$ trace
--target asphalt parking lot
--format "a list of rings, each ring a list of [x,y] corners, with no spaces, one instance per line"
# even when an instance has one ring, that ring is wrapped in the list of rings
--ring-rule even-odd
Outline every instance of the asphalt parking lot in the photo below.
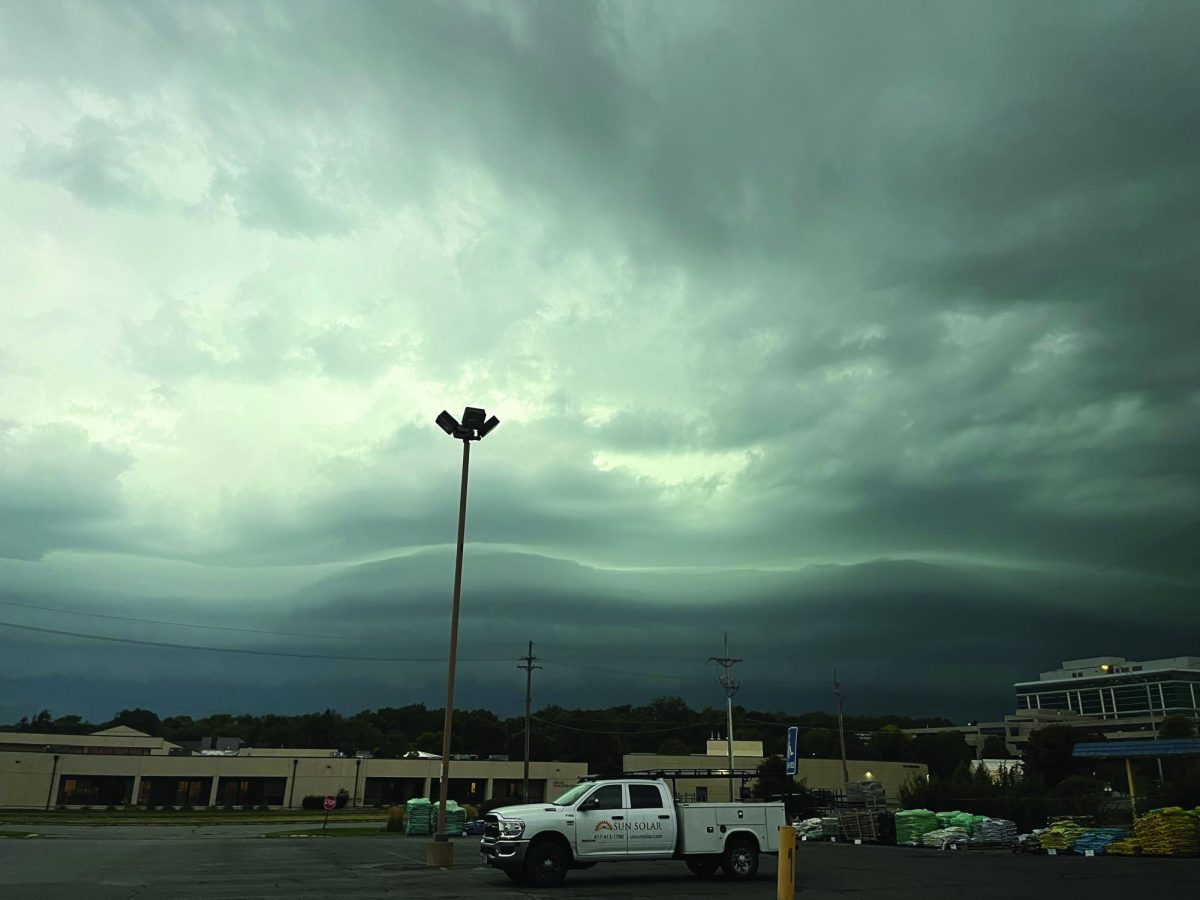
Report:
[[[456,841],[456,866],[446,871],[424,868],[424,839],[391,837],[261,839],[262,826],[159,827],[155,826],[56,826],[44,829],[45,839],[0,839],[0,897],[16,900],[134,900],[138,898],[380,898],[562,898],[717,897],[774,898],[775,862],[764,857],[758,881],[748,884],[696,879],[681,863],[669,861],[600,865],[590,870],[570,872],[563,887],[544,892],[517,888],[502,874],[479,866],[476,837]],[[891,847],[808,844],[799,846],[798,897],[819,900],[848,897],[900,900],[968,896],[975,900],[1051,897],[1062,900],[1200,895],[1200,859],[1052,858],[989,852],[943,852]]]

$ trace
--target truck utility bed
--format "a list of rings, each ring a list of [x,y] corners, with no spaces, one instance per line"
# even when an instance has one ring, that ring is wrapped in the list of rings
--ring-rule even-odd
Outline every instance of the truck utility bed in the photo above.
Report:
[[[778,831],[786,822],[783,805],[779,803],[681,803],[676,805],[679,818],[679,852],[686,855],[720,853],[723,847],[725,833],[735,830],[747,830],[755,834],[762,852],[778,852]]]

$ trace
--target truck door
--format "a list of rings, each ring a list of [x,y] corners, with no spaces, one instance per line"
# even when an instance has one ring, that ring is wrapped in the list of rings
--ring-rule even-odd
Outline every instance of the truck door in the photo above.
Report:
[[[574,817],[576,833],[576,855],[580,858],[624,857],[627,852],[627,812],[623,784],[600,784],[578,803]]]
[[[627,841],[629,856],[673,855],[676,838],[676,826],[673,803],[664,794],[662,786],[654,784],[628,784],[630,802],[627,817],[628,834]]]

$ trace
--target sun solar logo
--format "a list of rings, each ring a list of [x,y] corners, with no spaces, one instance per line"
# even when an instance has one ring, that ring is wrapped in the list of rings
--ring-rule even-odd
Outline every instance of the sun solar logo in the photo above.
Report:
[[[596,824],[595,829],[596,832],[605,831],[613,831],[613,826],[610,822],[606,821],[601,821]]]

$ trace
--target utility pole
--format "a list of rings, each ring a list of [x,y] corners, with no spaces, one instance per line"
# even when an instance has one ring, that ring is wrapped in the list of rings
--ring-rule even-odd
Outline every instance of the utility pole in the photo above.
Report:
[[[528,790],[530,757],[530,741],[531,677],[533,669],[542,669],[543,667],[534,665],[538,658],[533,655],[533,644],[531,640],[528,644],[527,656],[522,657],[523,664],[516,666],[526,671],[525,713],[524,730],[524,761],[522,791],[522,802],[530,803]]]
[[[836,668],[833,673],[833,687],[837,706],[838,724],[838,729],[843,775],[844,786],[848,786],[849,781],[844,733],[843,714],[843,697],[837,675]]]
[[[735,766],[733,740],[732,707],[732,699],[741,685],[732,678],[731,670],[733,665],[743,660],[739,658],[731,658],[729,654],[728,635],[726,632],[724,640],[724,656],[709,658],[708,662],[715,662],[723,669],[716,682],[722,686],[725,691],[727,699],[727,741],[730,777],[729,782],[730,802],[735,802],[734,789],[734,770]]]

